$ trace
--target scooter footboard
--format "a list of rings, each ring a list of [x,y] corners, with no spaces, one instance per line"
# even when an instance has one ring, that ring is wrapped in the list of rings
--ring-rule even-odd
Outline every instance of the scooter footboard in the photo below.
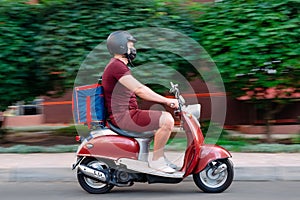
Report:
[[[224,159],[232,157],[230,153],[225,149],[224,148],[217,145],[203,145],[201,148],[201,152],[199,162],[194,171],[194,173],[198,173],[204,169],[207,165],[209,163],[215,160],[220,159]]]

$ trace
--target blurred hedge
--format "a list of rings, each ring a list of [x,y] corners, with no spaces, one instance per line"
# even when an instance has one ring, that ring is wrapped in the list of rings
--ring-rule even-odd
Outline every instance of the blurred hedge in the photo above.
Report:
[[[194,37],[198,40],[214,59],[221,73],[228,92],[239,96],[243,95],[241,88],[266,88],[270,87],[299,88],[300,64],[300,49],[299,45],[300,41],[300,1],[298,0],[250,0],[225,0],[210,6],[203,7],[199,10],[198,5],[190,7],[197,13],[203,13],[200,15],[195,13],[193,21],[196,29]],[[275,69],[274,74],[264,73],[268,70]],[[250,75],[237,78],[237,74]],[[273,64],[272,61],[280,61],[280,64]],[[252,80],[250,84],[249,79]]]
[[[26,0],[19,0],[13,1],[1,1],[0,15],[0,109],[4,109],[8,105],[18,100],[26,100],[52,90],[62,93],[64,89],[72,87],[79,67],[91,50],[106,39],[110,32],[121,29],[126,30],[145,27],[158,28],[168,28],[179,32],[193,38],[208,51],[216,63],[229,90],[235,90],[243,87],[244,81],[236,82],[236,74],[249,72],[255,67],[276,59],[282,60],[284,64],[280,65],[279,71],[286,72],[286,68],[292,66],[298,70],[278,77],[273,81],[267,81],[265,76],[259,74],[257,84],[263,86],[271,86],[288,81],[290,85],[297,87],[295,79],[299,74],[299,15],[300,5],[299,0],[272,0],[268,1],[258,0],[229,0],[206,5],[196,2],[185,0],[145,0],[141,1],[127,0],[123,1],[111,0],[41,0],[39,5],[31,5],[25,4]],[[162,63],[178,70],[182,73],[189,73],[193,70],[186,61],[175,54],[151,49],[141,49],[138,54],[135,64],[151,63]],[[168,73],[157,66],[152,68],[153,73],[157,79],[163,79]],[[186,48],[185,50],[193,51],[193,49]],[[173,45],[170,41],[167,45]],[[91,76],[92,80],[97,78]]]
[[[160,27],[169,28],[187,34],[192,33],[192,26],[186,14],[178,12],[171,7],[163,6],[161,2],[150,0],[140,1],[128,0],[124,1],[106,0],[99,1],[97,0],[47,0],[42,1],[37,5],[28,5],[23,2],[27,1],[5,1],[1,3],[0,12],[0,83],[1,87],[0,92],[0,109],[4,108],[8,105],[18,100],[29,99],[52,90],[63,92],[64,89],[72,87],[78,70],[80,65],[91,50],[106,39],[109,33],[120,29],[125,30],[144,27]],[[174,68],[181,66],[184,61],[171,55],[163,57],[154,51],[140,52],[136,63],[144,62],[167,58],[174,63]],[[179,62],[174,62],[176,58]]]

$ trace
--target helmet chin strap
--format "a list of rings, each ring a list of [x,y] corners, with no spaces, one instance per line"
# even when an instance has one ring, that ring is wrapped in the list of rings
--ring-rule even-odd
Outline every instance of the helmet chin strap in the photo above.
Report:
[[[135,67],[132,62],[131,59],[127,58],[128,59],[128,63],[129,63],[131,67]]]
[[[124,54],[128,61],[129,65],[133,68],[135,67],[133,64],[131,59],[129,55],[127,53],[125,54]]]
[[[130,64],[131,67],[135,67],[132,62],[135,58],[136,56],[136,49],[133,47],[132,47],[128,49],[128,53],[126,53],[124,54],[127,59],[129,64]]]

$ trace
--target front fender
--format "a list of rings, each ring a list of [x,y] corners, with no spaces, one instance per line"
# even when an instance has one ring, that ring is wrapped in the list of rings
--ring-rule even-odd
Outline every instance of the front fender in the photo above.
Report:
[[[210,145],[204,144],[201,148],[201,152],[199,162],[194,171],[194,173],[198,173],[204,169],[207,165],[209,163],[215,160],[222,159],[224,159],[232,157],[230,153],[225,149],[224,148],[217,145]]]

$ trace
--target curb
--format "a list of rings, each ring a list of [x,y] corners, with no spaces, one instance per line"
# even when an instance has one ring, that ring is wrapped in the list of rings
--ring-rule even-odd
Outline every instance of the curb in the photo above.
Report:
[[[275,167],[236,167],[234,168],[235,172],[235,176],[234,180],[241,181],[300,181],[300,168],[298,167],[294,167],[290,166],[286,167],[279,167],[273,166]]]
[[[76,180],[75,171],[74,173],[71,169],[63,168],[22,168],[24,169],[18,168],[20,169],[0,169],[0,182],[73,182],[78,180]]]
[[[28,168],[6,169],[0,169],[0,182],[77,182],[76,175],[76,171],[71,170],[71,166],[70,168]],[[234,181],[300,181],[300,167],[235,167],[234,170],[235,174]],[[190,176],[185,179],[185,181],[191,181],[194,179]]]

